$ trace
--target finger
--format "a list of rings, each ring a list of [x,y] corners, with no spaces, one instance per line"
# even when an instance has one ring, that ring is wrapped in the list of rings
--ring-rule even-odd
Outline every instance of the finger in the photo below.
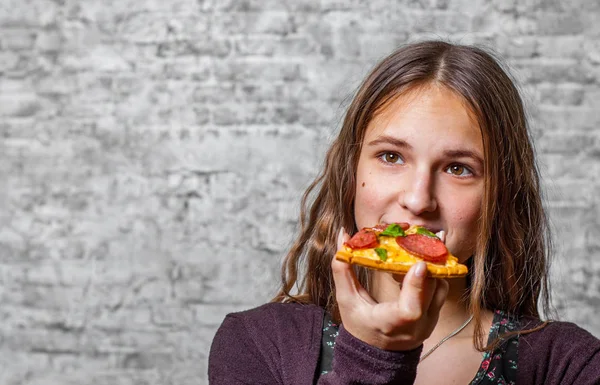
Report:
[[[342,301],[346,300],[349,295],[350,298],[358,294],[365,302],[373,304],[375,302],[357,279],[351,265],[347,263],[338,260],[334,257],[332,261],[332,269],[333,277],[336,288],[336,297],[340,303],[340,294],[342,297]],[[338,249],[340,249],[346,241],[350,238],[343,227],[339,231],[337,241]]]
[[[428,314],[433,318],[437,319],[440,311],[447,297],[449,290],[449,284],[446,280],[442,279],[438,279],[437,286],[431,302],[430,306],[428,310]]]
[[[402,284],[402,288],[399,299],[399,307],[402,312],[405,319],[418,320],[429,307],[432,300],[436,285],[436,280],[431,278],[427,278],[427,267],[425,262],[419,262],[410,269]]]
[[[338,303],[343,302],[357,294],[354,274],[350,264],[338,260],[334,257],[331,264],[332,272],[336,290],[336,296]],[[344,242],[345,242],[350,238],[343,227],[341,227],[337,238],[337,246],[338,250],[342,248]]]
[[[342,248],[343,244],[349,240],[350,238],[348,234],[346,232],[344,228],[345,227],[341,227],[338,233],[337,242],[337,248],[338,250]]]
[[[331,265],[332,271],[338,303],[348,301],[352,301],[356,303],[358,298],[362,299],[364,303],[376,304],[376,301],[372,298],[368,292],[360,283],[356,277],[351,265],[345,262],[333,258]]]

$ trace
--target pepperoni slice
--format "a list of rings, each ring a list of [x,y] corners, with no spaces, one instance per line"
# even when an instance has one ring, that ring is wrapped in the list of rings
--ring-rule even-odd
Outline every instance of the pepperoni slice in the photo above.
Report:
[[[378,243],[377,237],[375,233],[366,229],[362,229],[353,236],[346,244],[353,249],[360,249],[376,247]]]
[[[411,234],[409,235],[396,237],[396,243],[409,252],[429,262],[436,263],[445,263],[448,255],[448,251],[444,243],[440,239],[420,234]]]

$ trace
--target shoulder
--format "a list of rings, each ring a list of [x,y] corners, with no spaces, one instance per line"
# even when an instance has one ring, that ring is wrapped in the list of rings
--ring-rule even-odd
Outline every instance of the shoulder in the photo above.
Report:
[[[292,303],[269,303],[258,307],[238,312],[228,314],[225,319],[224,324],[233,324],[253,330],[263,329],[270,330],[277,330],[301,327],[305,327],[316,322],[321,322],[324,313],[323,309],[315,305]]]
[[[313,305],[307,305],[287,303],[270,303],[252,309],[228,314],[219,328],[213,340],[209,357],[209,376],[216,384],[251,383],[304,383],[309,381],[315,370],[319,352],[324,309]],[[215,382],[221,378],[225,382]],[[233,379],[244,379],[238,382]]]
[[[213,344],[226,345],[232,344],[239,346],[243,344],[250,345],[266,354],[270,351],[276,351],[292,349],[298,349],[305,346],[319,346],[324,310],[318,306],[292,303],[269,303],[252,309],[228,314],[216,333]]]
[[[538,330],[522,334],[519,343],[519,373],[527,378],[523,383],[546,383],[550,384],[587,383],[598,383],[592,381],[600,381],[600,340],[584,329],[573,323],[553,321],[548,323]],[[542,325],[541,321],[527,318],[522,320],[523,330],[535,328]],[[586,382],[588,378],[591,382]]]
[[[564,344],[568,342],[568,345],[587,345],[594,346],[600,344],[600,340],[586,330],[571,322],[550,321],[542,328],[543,322],[539,320],[530,318],[525,318],[521,321],[522,329],[525,330],[540,327],[540,329],[530,333],[525,333],[520,337],[529,343],[524,345],[533,348],[533,345],[539,345],[547,348],[554,347],[559,348],[564,347]]]

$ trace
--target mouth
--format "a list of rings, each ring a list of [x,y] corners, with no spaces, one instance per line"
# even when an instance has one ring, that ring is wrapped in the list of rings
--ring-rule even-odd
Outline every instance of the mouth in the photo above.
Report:
[[[433,233],[444,243],[445,243],[446,239],[446,231],[442,229],[431,226],[415,223],[411,223],[411,225],[419,226],[424,228]],[[390,222],[393,223],[402,223],[400,222]],[[382,222],[386,225],[388,224],[384,222]]]

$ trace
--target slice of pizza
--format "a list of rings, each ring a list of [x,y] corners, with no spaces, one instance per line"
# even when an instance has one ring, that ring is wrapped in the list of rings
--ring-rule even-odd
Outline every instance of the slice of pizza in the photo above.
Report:
[[[435,234],[423,227],[396,223],[388,225],[380,225],[370,228],[363,228],[344,244],[336,254],[336,259],[352,264],[399,274],[405,274],[412,266],[420,261],[425,261],[427,265],[428,276],[439,278],[452,278],[465,276],[468,272],[467,266],[459,263],[457,258],[450,253],[441,239]]]

